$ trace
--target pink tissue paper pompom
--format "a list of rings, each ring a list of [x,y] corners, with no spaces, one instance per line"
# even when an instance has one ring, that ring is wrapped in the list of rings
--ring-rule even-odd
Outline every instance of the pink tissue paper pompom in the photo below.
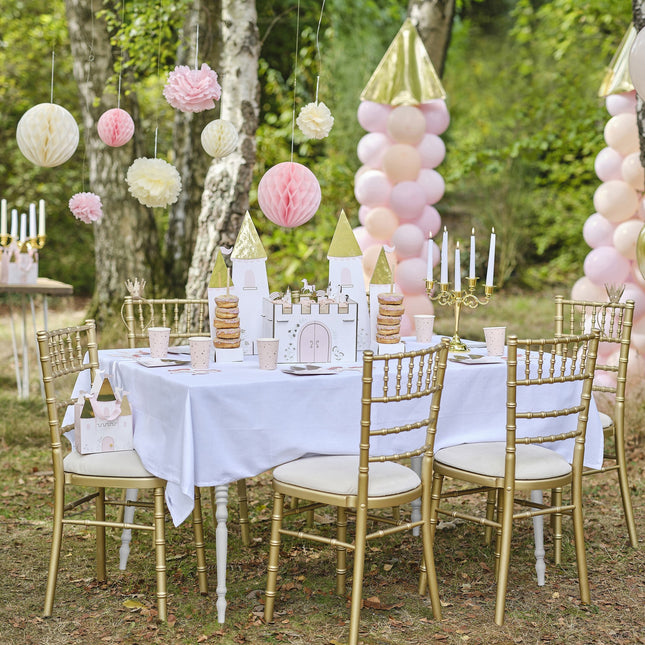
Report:
[[[170,72],[163,93],[165,97],[171,106],[184,112],[200,112],[214,107],[214,100],[219,100],[221,93],[221,87],[218,82],[218,74],[205,63],[203,63],[200,70],[193,70],[186,66],[177,66],[174,71]]]
[[[94,193],[88,192],[83,192],[75,194],[70,200],[68,204],[71,211],[76,218],[87,224],[98,221],[102,218],[102,205],[100,197]]]
[[[105,144],[111,147],[119,147],[127,143],[133,137],[135,126],[132,118],[126,111],[119,108],[113,108],[102,114],[97,123],[97,129],[99,137]]]
[[[313,172],[301,164],[293,162],[282,162],[271,168],[265,173],[258,185],[258,202],[261,209],[268,219],[280,226],[291,228],[301,225],[311,219],[319,207],[321,199],[321,189],[318,181]]]

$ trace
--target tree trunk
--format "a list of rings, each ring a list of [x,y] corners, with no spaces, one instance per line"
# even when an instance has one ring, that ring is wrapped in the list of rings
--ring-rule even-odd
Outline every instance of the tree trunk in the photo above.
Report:
[[[136,277],[143,278],[151,283],[157,266],[160,273],[157,230],[151,210],[145,208],[129,195],[125,177],[128,167],[134,158],[143,155],[137,142],[138,120],[138,105],[134,95],[122,100],[122,107],[130,113],[135,122],[135,138],[123,147],[112,149],[101,142],[96,132],[96,122],[104,111],[117,106],[117,97],[105,88],[114,68],[114,53],[111,47],[107,25],[92,12],[91,4],[83,0],[65,0],[73,63],[73,69],[80,95],[80,108],[85,139],[85,151],[89,176],[89,185],[79,186],[79,191],[92,191],[101,197],[103,212],[103,220],[94,224],[96,276],[95,302],[93,314],[100,321],[106,320],[118,306],[126,292],[124,285],[126,279]],[[155,285],[150,284],[147,290],[148,295]]]
[[[207,290],[208,280],[213,267],[217,249],[221,245],[231,246],[234,242],[243,217],[249,205],[249,196],[256,156],[255,134],[259,117],[259,97],[258,60],[260,47],[255,0],[221,0],[222,9],[221,14],[222,44],[219,73],[222,87],[221,118],[232,122],[239,131],[238,149],[225,158],[213,161],[206,176],[196,242],[186,288],[187,297],[204,297]]]
[[[642,98],[637,93],[637,120],[639,133],[640,149],[640,155],[641,165],[645,168],[645,104]],[[645,27],[645,0],[633,0],[632,4],[633,12],[633,23],[637,33]]]
[[[437,74],[442,78],[444,69],[445,59],[450,41],[452,25],[455,12],[455,0],[410,0],[408,7],[408,15],[417,28],[424,43]]]

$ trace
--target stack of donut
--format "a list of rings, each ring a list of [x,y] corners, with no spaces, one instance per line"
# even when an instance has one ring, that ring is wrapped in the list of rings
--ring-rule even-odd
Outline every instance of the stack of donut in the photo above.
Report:
[[[405,311],[403,303],[404,294],[400,293],[378,293],[379,310],[377,319],[376,336],[377,343],[388,344],[395,344],[400,342],[400,331],[401,319]]]
[[[240,324],[238,302],[238,297],[234,295],[224,295],[215,297],[216,310],[213,324],[216,330],[216,337],[214,341],[214,345],[216,349],[232,349],[240,347]]]

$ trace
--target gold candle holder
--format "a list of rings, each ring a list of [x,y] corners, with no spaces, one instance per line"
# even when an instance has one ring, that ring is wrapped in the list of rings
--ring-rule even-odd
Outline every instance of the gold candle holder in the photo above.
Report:
[[[439,283],[440,288],[439,293],[433,294],[435,283],[433,280],[426,280],[426,292],[429,299],[443,306],[454,306],[455,323],[454,334],[450,342],[450,351],[457,352],[467,352],[468,348],[459,336],[459,325],[462,306],[474,309],[481,305],[485,305],[489,303],[493,293],[493,286],[484,285],[484,296],[480,298],[475,294],[478,278],[472,278],[468,277],[466,280],[468,284],[468,290],[449,290],[449,283]]]
[[[17,238],[8,234],[0,236],[0,245],[5,248],[15,242],[21,252],[24,252],[30,249],[37,249],[39,250],[43,248],[46,242],[46,235],[38,235],[35,237],[31,237],[21,241]]]

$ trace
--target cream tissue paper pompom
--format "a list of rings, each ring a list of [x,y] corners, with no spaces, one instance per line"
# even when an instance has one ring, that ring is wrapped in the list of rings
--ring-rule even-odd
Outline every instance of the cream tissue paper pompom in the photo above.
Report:
[[[181,178],[176,168],[163,159],[137,158],[130,166],[127,173],[126,180],[129,186],[129,192],[142,204],[149,207],[163,207],[176,202],[181,191]]]
[[[174,71],[170,72],[164,89],[163,94],[171,106],[184,112],[200,112],[208,109],[212,109],[215,105],[214,100],[219,100],[221,93],[221,87],[218,82],[217,73],[204,62],[200,69],[191,69],[187,66],[177,66]]]
[[[329,109],[323,102],[318,103],[310,103],[302,108],[296,121],[297,125],[305,136],[309,138],[320,139],[325,138],[329,133],[333,125],[334,120]]]
[[[238,133],[233,123],[227,120],[217,119],[207,124],[204,128],[201,134],[201,142],[204,149],[208,154],[215,158],[222,158],[227,156],[235,150],[238,140]]]
[[[102,218],[102,205],[100,197],[94,193],[88,192],[80,192],[71,197],[68,204],[71,211],[76,218],[87,224],[98,221]]]

